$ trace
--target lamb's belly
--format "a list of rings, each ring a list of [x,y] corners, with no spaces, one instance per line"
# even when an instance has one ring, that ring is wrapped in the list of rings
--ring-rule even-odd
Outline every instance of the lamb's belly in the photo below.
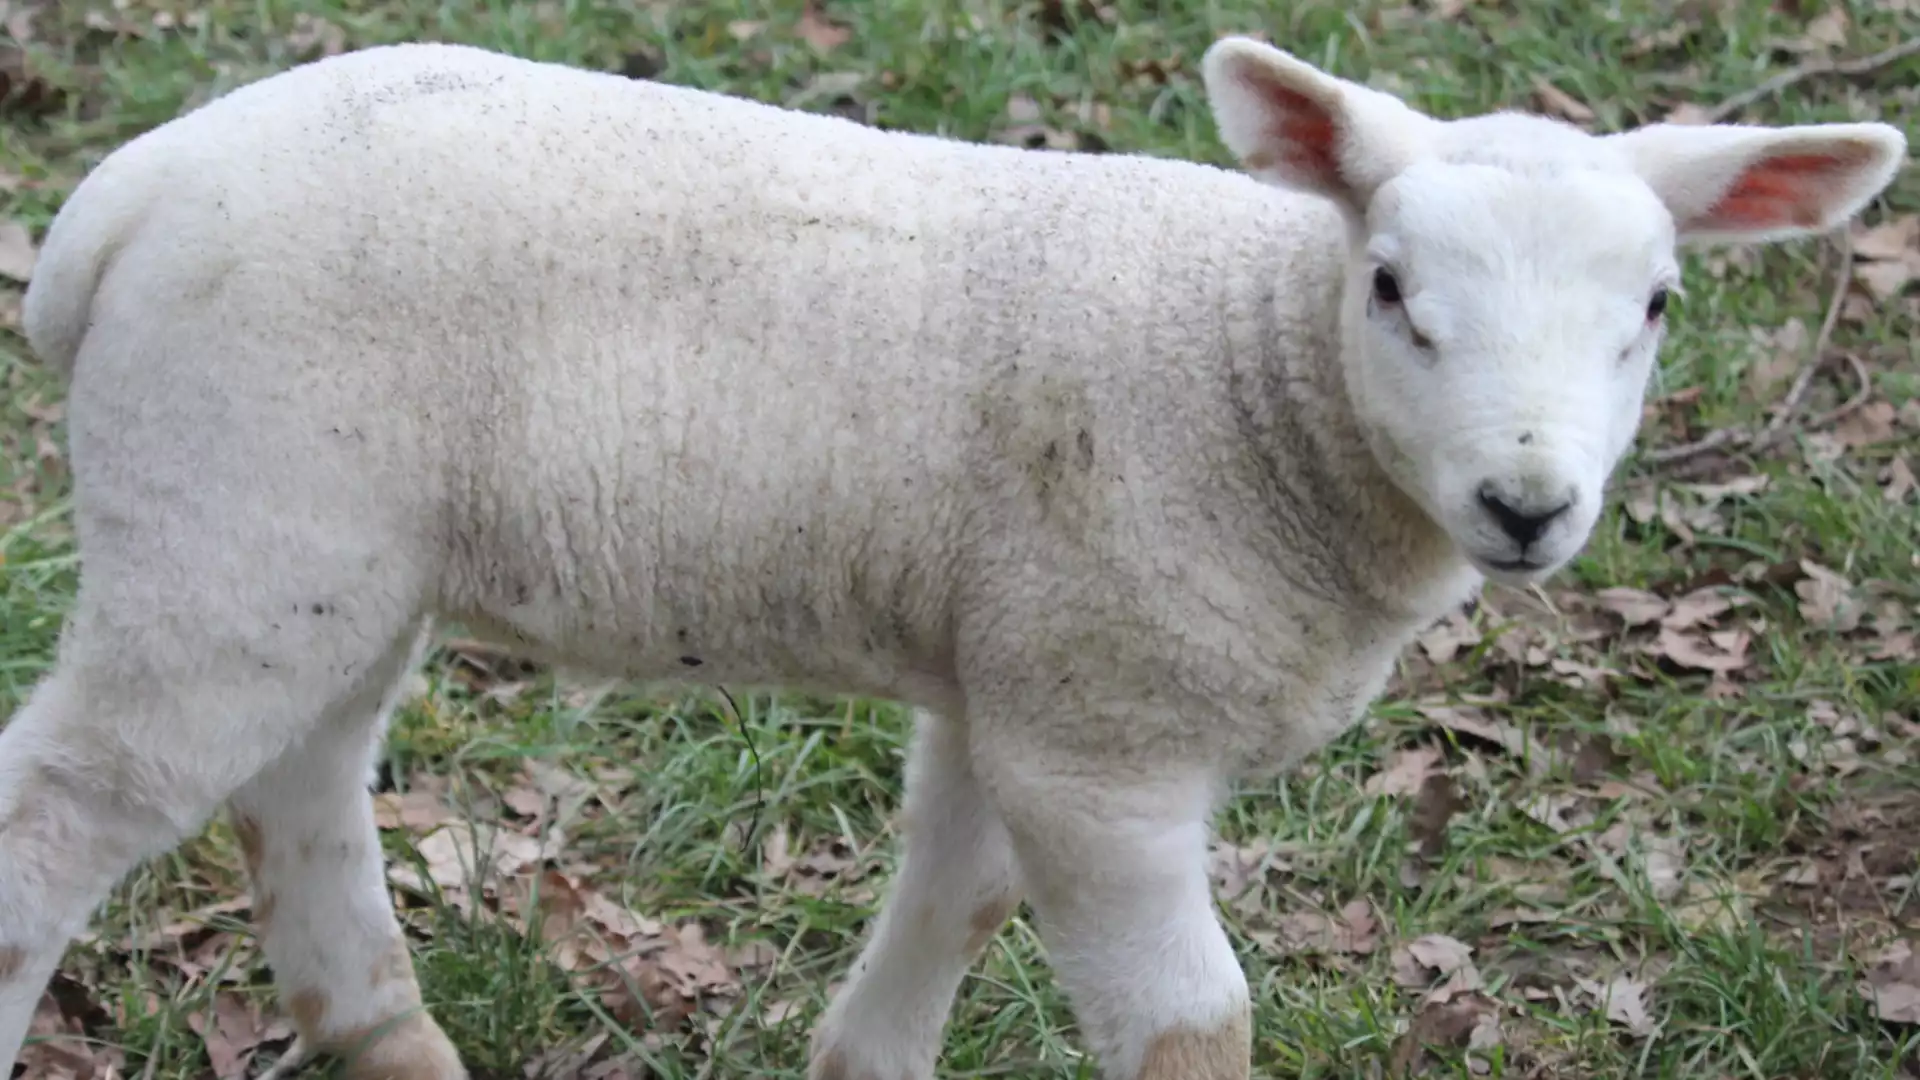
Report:
[[[944,631],[950,586],[936,559],[902,541],[842,525],[821,511],[732,508],[712,498],[662,506],[641,520],[620,512],[570,514],[550,506],[497,523],[494,542],[468,554],[451,614],[481,634],[559,663],[635,680],[674,679],[797,688],[892,698],[939,706],[952,696],[951,642]]]

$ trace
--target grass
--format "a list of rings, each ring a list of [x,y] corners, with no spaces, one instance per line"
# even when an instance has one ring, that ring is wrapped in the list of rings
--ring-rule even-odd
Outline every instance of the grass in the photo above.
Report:
[[[1365,1076],[1883,1078],[1920,1076],[1913,1026],[1881,1019],[1856,987],[1889,942],[1912,937],[1920,807],[1920,666],[1914,658],[1920,517],[1882,490],[1895,458],[1920,466],[1919,361],[1915,299],[1854,296],[1831,345],[1860,359],[1894,422],[1876,442],[1855,417],[1788,440],[1756,459],[1709,459],[1703,480],[1764,476],[1759,490],[1693,490],[1636,461],[1588,552],[1538,600],[1504,593],[1416,649],[1366,723],[1285,780],[1245,787],[1220,816],[1222,906],[1257,998],[1256,1074],[1273,1077]],[[1441,116],[1532,104],[1541,81],[1575,97],[1608,131],[1721,100],[1797,62],[1811,40],[1858,56],[1920,31],[1903,5],[1860,1],[1825,9],[1739,0],[1578,4],[1492,0],[1449,11],[1340,2],[885,0],[801,4],[327,0],[12,3],[29,71],[0,106],[0,172],[12,177],[6,214],[39,232],[80,175],[123,140],[216,94],[336,47],[415,39],[453,40],[855,116],[887,127],[1224,161],[1194,74],[1196,58],[1219,33],[1256,30],[1336,72],[1394,91]],[[479,1077],[606,1074],[560,1063],[573,1051],[663,1077],[800,1077],[809,1025],[849,963],[891,868],[905,717],[891,704],[751,696],[733,718],[717,699],[669,688],[587,686],[444,646],[396,723],[383,783],[475,820],[528,829],[527,805],[574,800],[557,872],[667,926],[698,925],[733,979],[709,978],[698,1014],[649,1025],[631,999],[556,961],[534,927],[496,915],[512,901],[458,889],[402,890],[426,996]],[[270,1059],[287,1041],[258,1018],[232,1036],[208,1019],[223,998],[272,1012],[266,973],[235,904],[245,889],[232,836],[220,824],[123,884],[63,965],[64,1010],[127,1075],[214,1076],[221,1042]],[[1759,381],[1790,321],[1819,325],[1833,261],[1814,241],[1746,253],[1696,252],[1645,431],[1649,445],[1761,421],[1784,387]],[[0,336],[0,711],[10,713],[49,661],[77,568],[66,523],[58,389],[12,329]],[[945,1047],[943,1076],[1091,1077],[1064,1004],[1024,916],[1003,931],[963,989]],[[1920,59],[1858,79],[1812,79],[1753,107],[1746,119],[1778,123],[1920,116]],[[1604,609],[1602,590],[1624,586],[1671,598],[1711,585],[1743,602],[1658,634]],[[1423,934],[1467,944],[1479,985],[1450,1003],[1427,994],[1441,973],[1406,961]],[[1717,675],[1675,664],[1675,644],[1745,633],[1744,661]],[[1920,211],[1920,172],[1909,170],[1866,217],[1878,223]],[[419,829],[385,831],[394,866],[432,875]],[[1810,412],[1833,406],[1852,391],[1842,363],[1815,383]],[[1381,794],[1368,787],[1427,753],[1438,772]],[[1857,628],[1830,617],[1834,603],[1868,611]],[[1826,594],[1801,559],[1837,573]],[[700,943],[673,938],[668,954],[702,956]],[[1644,1018],[1617,1000],[1639,990]]]

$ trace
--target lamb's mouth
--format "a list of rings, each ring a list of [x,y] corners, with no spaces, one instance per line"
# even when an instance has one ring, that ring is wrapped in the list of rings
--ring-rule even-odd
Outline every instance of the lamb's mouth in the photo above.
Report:
[[[1530,573],[1544,568],[1546,563],[1522,558],[1510,560],[1488,560],[1488,565],[1494,569],[1509,573]]]

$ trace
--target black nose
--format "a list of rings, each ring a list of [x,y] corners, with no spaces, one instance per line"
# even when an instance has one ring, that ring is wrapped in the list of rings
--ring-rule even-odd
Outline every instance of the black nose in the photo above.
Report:
[[[1481,486],[1477,493],[1478,501],[1493,517],[1505,533],[1524,549],[1538,538],[1556,518],[1565,513],[1572,505],[1571,501],[1562,502],[1543,511],[1520,507],[1506,500],[1491,484]]]

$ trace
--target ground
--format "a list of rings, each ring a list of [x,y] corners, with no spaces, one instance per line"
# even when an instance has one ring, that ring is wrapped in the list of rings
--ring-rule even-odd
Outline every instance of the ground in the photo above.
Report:
[[[1286,780],[1245,787],[1219,817],[1218,896],[1258,1000],[1255,1060],[1260,1077],[1919,1077],[1920,959],[1913,956],[1920,838],[1919,514],[1920,386],[1920,170],[1909,169],[1849,237],[1692,257],[1641,444],[1586,555],[1542,590],[1501,592],[1422,638],[1364,724]],[[1255,32],[1444,116],[1504,106],[1543,109],[1596,130],[1712,116],[1771,123],[1920,116],[1920,5],[1913,0],[1618,0],[1614,3],[1145,0],[726,2],[335,0],[16,0],[0,4],[0,199],[0,716],[9,714],[49,661],[77,571],[67,519],[61,391],[18,338],[18,288],[46,222],[82,173],[124,139],[224,90],[331,51],[402,39],[456,40],[971,139],[1224,161],[1196,77],[1196,59],[1218,33]],[[892,705],[584,683],[452,638],[437,649],[398,719],[375,799],[427,997],[479,1077],[798,1077],[808,1028],[851,960],[893,864],[905,717]],[[128,879],[69,953],[38,1017],[33,1076],[240,1077],[260,1070],[288,1046],[247,921],[246,887],[232,833],[223,822]],[[1091,1077],[1024,913],[1001,933],[963,991],[945,1047],[943,1076]]]

